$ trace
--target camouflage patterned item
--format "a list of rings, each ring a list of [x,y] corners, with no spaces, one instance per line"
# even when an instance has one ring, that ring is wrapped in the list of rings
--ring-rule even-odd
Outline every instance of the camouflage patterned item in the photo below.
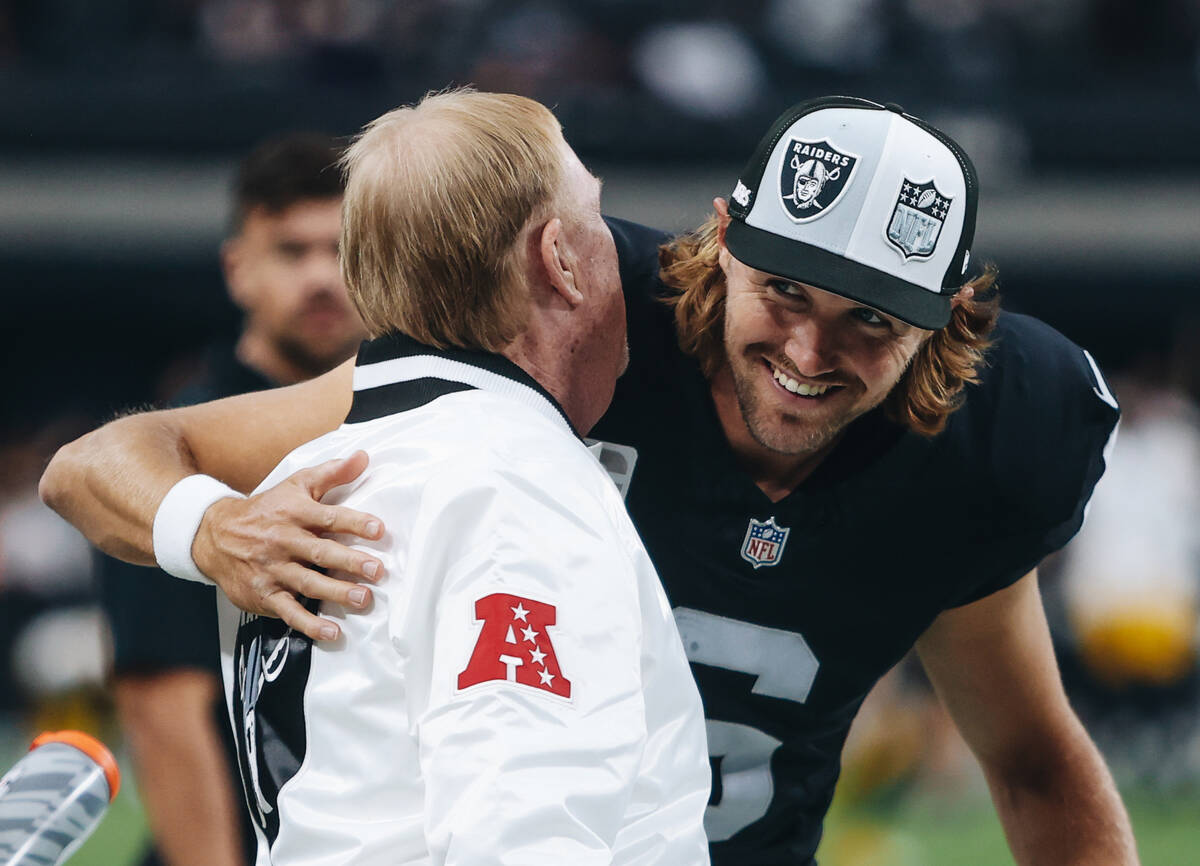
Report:
[[[35,740],[30,752],[19,761],[0,780],[0,866],[56,866],[63,863],[95,829],[119,787],[119,778],[115,762],[106,748],[88,735],[73,731],[41,735]]]

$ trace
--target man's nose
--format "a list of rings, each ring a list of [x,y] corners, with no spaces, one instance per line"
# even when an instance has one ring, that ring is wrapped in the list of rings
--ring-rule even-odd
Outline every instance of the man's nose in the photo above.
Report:
[[[789,331],[789,336],[784,348],[786,356],[803,376],[814,378],[833,372],[837,367],[838,350],[835,336],[830,328],[814,316],[800,316],[793,324]]]
[[[324,250],[313,250],[306,256],[304,264],[304,278],[309,287],[318,290],[337,291],[342,289],[343,285],[339,261],[337,255]]]

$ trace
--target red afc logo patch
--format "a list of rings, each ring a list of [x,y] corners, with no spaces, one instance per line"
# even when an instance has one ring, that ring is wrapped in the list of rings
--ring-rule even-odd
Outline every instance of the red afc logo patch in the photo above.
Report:
[[[509,594],[495,593],[475,602],[475,619],[483,621],[483,627],[467,667],[458,677],[457,684],[460,690],[488,681],[516,682],[566,698],[571,697],[571,683],[562,675],[547,628],[556,624],[556,606]]]

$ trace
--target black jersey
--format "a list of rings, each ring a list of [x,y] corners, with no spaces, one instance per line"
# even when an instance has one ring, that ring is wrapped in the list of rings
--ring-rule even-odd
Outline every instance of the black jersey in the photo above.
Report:
[[[706,824],[715,866],[811,863],[839,772],[840,755],[851,722],[868,691],[909,649],[938,614],[1010,586],[1079,530],[1087,500],[1104,467],[1103,451],[1117,420],[1117,407],[1089,356],[1049,326],[1027,317],[1002,313],[982,377],[940,435],[928,439],[901,428],[875,409],[856,420],[813,474],[786,498],[774,504],[736,464],[697,363],[678,349],[671,312],[662,302],[656,250],[662,234],[612,219],[627,301],[631,364],[618,386],[612,406],[591,435],[637,448],[638,460],[626,502],[667,591],[705,705],[714,784]]]
[[[113,643],[113,672],[118,676],[157,675],[183,670],[202,670],[221,678],[215,587],[175,578],[155,568],[134,565],[97,553],[97,575],[102,607],[108,619]],[[221,345],[210,349],[202,376],[185,387],[173,400],[171,405],[184,406],[273,387],[273,383],[237,359],[231,346]],[[237,754],[223,698],[217,688],[218,697],[213,702],[212,713],[231,771],[237,766]],[[245,863],[254,861],[255,838],[245,809],[238,810]],[[233,775],[228,780],[238,802],[241,798],[241,786]],[[146,856],[143,866],[162,862],[158,854]]]
[[[206,670],[219,678],[220,671],[214,587],[171,577],[157,569],[128,563],[99,553],[97,567],[102,605],[110,623],[114,647],[113,671],[118,675],[144,675],[189,668]],[[172,406],[184,406],[274,387],[273,383],[236,359],[231,346],[218,346],[208,351],[203,376],[185,386],[172,401]],[[224,723],[224,709],[221,705],[222,731],[229,726]]]

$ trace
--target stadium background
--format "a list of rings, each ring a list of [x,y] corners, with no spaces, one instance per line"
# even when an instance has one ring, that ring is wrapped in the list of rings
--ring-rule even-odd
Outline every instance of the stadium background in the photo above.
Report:
[[[1200,19],[1198,0],[702,0],[686,4],[657,0],[408,0],[6,0],[0,4],[0,346],[7,399],[0,406],[0,765],[8,767],[40,727],[83,726],[122,749],[104,689],[104,632],[91,605],[88,548],[33,499],[37,476],[52,449],[121,409],[158,401],[192,368],[203,345],[238,324],[216,268],[232,165],[254,141],[282,130],[310,128],[346,136],[386,109],[452,83],[523,93],[553,106],[580,156],[605,179],[606,212],[675,230],[698,224],[714,195],[725,195],[757,138],[783,106],[835,91],[895,102],[951,132],[976,160],[983,187],[974,259],[998,262],[1008,307],[1037,314],[1094,352],[1126,408],[1121,444],[1093,509],[1091,532],[1046,568],[1047,605],[1072,697],[1109,758],[1131,808],[1146,866],[1200,863],[1200,689],[1196,661],[1200,536]],[[855,735],[822,857],[825,866],[1010,862],[980,777],[913,671],[905,669],[886,683]],[[133,785],[128,785],[104,826],[72,863],[124,866],[141,843],[143,827]]]

